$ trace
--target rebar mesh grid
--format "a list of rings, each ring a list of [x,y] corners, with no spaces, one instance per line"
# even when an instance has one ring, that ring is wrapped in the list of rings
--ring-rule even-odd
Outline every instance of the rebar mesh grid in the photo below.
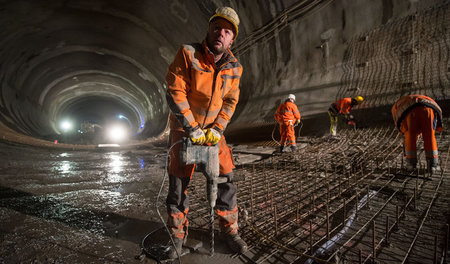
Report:
[[[409,263],[420,263],[423,259],[432,260],[435,252],[429,239],[437,241],[436,254],[442,258],[444,245],[446,214],[439,215],[440,211],[449,213],[449,199],[441,192],[450,186],[449,172],[450,140],[448,132],[440,134],[437,139],[440,151],[441,171],[433,176],[427,170],[424,152],[420,152],[418,170],[408,171],[404,168],[405,160],[403,156],[402,138],[394,128],[379,127],[357,130],[345,130],[338,139],[325,137],[312,140],[308,147],[294,153],[273,156],[269,159],[238,167],[234,173],[246,175],[246,181],[239,183],[238,203],[241,210],[240,226],[242,235],[251,246],[249,261],[257,263],[307,263],[311,256],[318,262],[336,262],[336,259],[364,263],[375,259],[380,263],[397,263],[408,259]],[[192,226],[207,229],[209,213],[204,188],[204,176],[193,177],[189,191],[192,203],[189,218]],[[433,216],[430,221],[425,214],[428,210]],[[426,219],[419,230],[420,219]]]

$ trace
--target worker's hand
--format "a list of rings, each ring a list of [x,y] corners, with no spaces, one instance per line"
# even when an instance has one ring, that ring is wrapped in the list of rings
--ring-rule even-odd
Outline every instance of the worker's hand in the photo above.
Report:
[[[217,144],[219,142],[221,138],[221,134],[216,129],[208,128],[205,133],[206,135],[206,143],[211,143],[213,145]]]
[[[189,136],[192,142],[195,144],[201,145],[205,143],[206,141],[205,132],[204,134],[203,130],[198,127],[197,128],[193,130],[193,131],[189,133]]]
[[[300,119],[297,119],[294,126],[296,126],[300,124]]]

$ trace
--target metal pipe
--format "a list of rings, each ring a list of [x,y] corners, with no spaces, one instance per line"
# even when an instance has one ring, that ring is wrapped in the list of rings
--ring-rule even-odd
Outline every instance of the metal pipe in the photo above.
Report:
[[[433,263],[436,264],[438,263],[438,259],[437,261],[438,256],[436,255],[438,255],[437,251],[438,243],[438,239],[437,235],[435,235],[434,240],[434,254]]]
[[[359,263],[362,264],[362,249],[359,249]]]
[[[313,248],[313,232],[312,223],[312,219],[310,219],[310,254],[312,255],[314,253]]]
[[[444,263],[446,263],[448,255],[448,249],[449,233],[449,224],[446,224],[446,231],[444,245]]]
[[[273,209],[274,211],[274,220],[275,232],[275,236],[279,235],[278,234],[278,223],[277,214],[277,210],[276,203],[273,208],[275,209]]]
[[[329,206],[327,202],[326,209],[326,223],[327,235],[327,239],[330,239],[330,226],[329,211]]]
[[[376,233],[375,224],[375,220],[373,220],[372,223],[372,242],[373,250],[372,257],[374,262],[376,262],[376,247],[377,249],[376,240]]]
[[[386,215],[386,222],[385,241],[386,245],[389,245],[389,217],[390,216]]]

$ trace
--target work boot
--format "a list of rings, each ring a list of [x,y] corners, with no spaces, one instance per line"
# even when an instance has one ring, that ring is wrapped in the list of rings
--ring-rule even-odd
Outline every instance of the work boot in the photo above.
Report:
[[[290,147],[288,146],[284,146],[282,150],[283,153],[290,152],[292,151]]]
[[[440,166],[436,165],[435,166],[431,166],[430,171],[431,174],[436,174],[434,173],[440,172],[441,169]]]
[[[182,254],[182,248],[184,240],[179,238],[175,238],[174,236],[173,240],[174,244],[171,245],[168,254],[168,258],[171,259],[177,259],[179,255],[181,258]],[[177,253],[178,251],[178,255]]]
[[[405,165],[405,169],[408,171],[412,171],[416,169],[416,165],[410,164],[412,163],[407,162]]]
[[[291,151],[296,151],[297,150],[297,146],[295,145],[291,145]]]
[[[235,253],[239,253],[241,254],[245,253],[248,249],[248,247],[246,243],[239,235],[240,234],[226,234],[225,236],[228,247]]]

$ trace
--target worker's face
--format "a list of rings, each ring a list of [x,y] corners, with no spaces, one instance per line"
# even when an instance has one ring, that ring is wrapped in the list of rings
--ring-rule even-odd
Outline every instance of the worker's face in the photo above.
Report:
[[[209,25],[207,36],[207,43],[210,50],[216,55],[223,54],[226,50],[230,48],[233,41],[234,34],[233,29],[233,25],[225,19],[219,18],[215,18]]]

